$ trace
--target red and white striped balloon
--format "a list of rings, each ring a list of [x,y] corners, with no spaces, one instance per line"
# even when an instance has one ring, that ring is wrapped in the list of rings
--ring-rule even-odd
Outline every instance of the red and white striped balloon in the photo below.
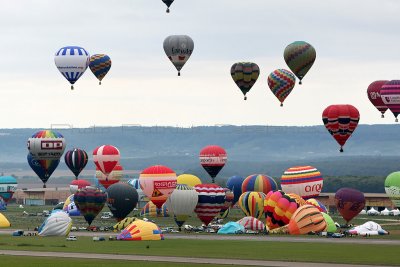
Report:
[[[120,154],[119,150],[115,147],[111,145],[103,145],[101,146],[96,148],[93,152],[93,160],[96,166],[101,172],[107,176],[111,173],[114,168],[118,163],[120,159]]]

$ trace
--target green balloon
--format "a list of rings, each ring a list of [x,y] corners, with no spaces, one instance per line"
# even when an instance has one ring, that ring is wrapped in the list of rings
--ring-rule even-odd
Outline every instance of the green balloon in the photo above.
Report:
[[[392,201],[397,208],[400,207],[400,172],[394,172],[390,174],[389,174],[386,179],[384,184],[386,193]]]
[[[326,225],[325,231],[328,232],[329,232],[333,233],[337,231],[337,228],[334,221],[333,220],[327,213],[322,212],[322,214],[326,223],[327,227]]]

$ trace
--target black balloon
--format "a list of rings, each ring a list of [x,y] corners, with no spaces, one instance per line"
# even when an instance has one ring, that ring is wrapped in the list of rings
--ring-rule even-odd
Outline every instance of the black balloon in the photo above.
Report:
[[[125,183],[116,183],[107,188],[107,193],[108,195],[107,200],[107,204],[114,217],[119,221],[125,218],[136,206],[138,202],[138,194],[135,188]]]

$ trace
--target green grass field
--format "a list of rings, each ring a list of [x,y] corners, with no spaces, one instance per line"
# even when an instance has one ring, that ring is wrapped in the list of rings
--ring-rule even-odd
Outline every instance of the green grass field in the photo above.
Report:
[[[78,241],[67,241],[62,237],[14,237],[6,235],[0,235],[0,248],[10,250],[48,251],[63,252],[102,253],[169,256],[198,257],[240,259],[297,261],[308,262],[324,262],[356,264],[391,265],[400,265],[397,256],[400,246],[396,245],[352,244],[339,244],[332,240],[332,243],[303,243],[281,242],[253,241],[211,240],[175,240],[130,242],[114,241],[95,242],[89,237],[78,237]]]

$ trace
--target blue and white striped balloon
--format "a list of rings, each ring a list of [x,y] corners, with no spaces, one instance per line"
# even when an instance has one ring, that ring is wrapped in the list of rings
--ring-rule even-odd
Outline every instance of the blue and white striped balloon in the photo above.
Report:
[[[89,65],[90,57],[89,53],[85,49],[81,47],[75,46],[67,46],[58,50],[55,56],[55,63],[58,69],[61,73],[71,84],[71,89],[74,89],[73,85],[83,74]]]

